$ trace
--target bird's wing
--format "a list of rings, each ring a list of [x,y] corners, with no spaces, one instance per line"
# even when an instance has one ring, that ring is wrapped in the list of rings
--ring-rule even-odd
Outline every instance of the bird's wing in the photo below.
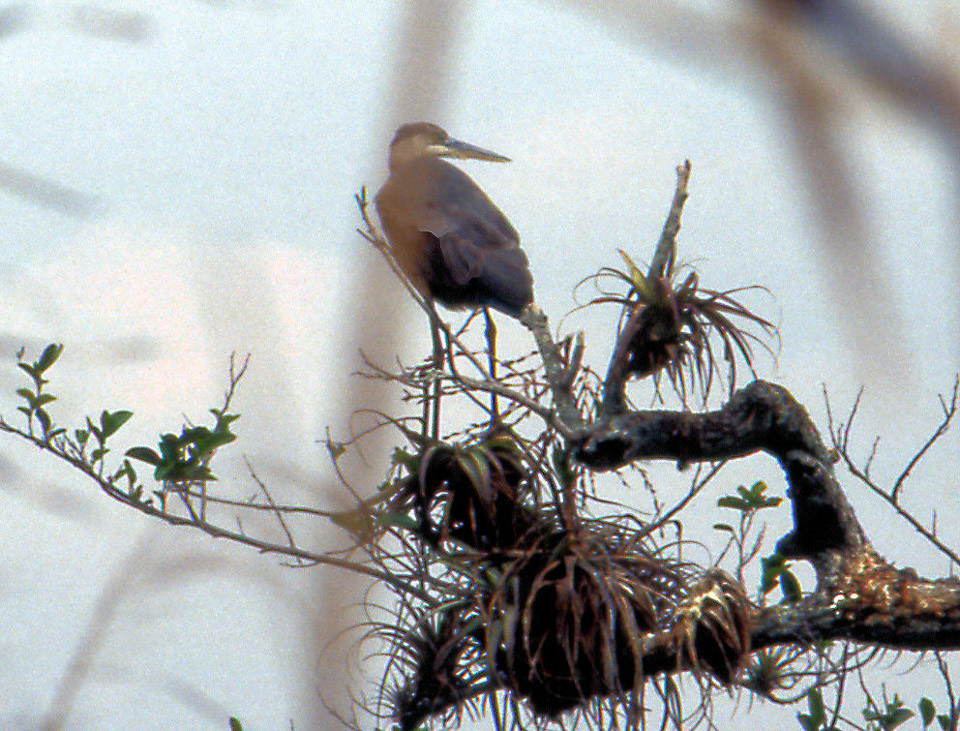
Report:
[[[470,241],[454,233],[448,233],[438,238],[438,246],[447,271],[454,284],[463,286],[483,273],[484,269],[484,260],[483,251]]]
[[[433,161],[443,166],[441,174],[432,175],[428,183],[422,186],[423,198],[418,208],[418,228],[441,239],[446,235],[451,234],[470,242],[479,249],[501,249],[518,247],[519,235],[501,211],[483,192],[470,177],[454,166],[442,161]]]

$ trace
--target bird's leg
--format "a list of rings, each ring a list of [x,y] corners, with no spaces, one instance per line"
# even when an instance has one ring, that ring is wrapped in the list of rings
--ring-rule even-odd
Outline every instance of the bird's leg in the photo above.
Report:
[[[439,441],[440,399],[441,385],[439,375],[444,365],[444,351],[441,336],[440,319],[433,302],[430,302],[430,318],[433,349],[432,362],[433,368],[438,377],[434,379],[427,390],[427,395],[425,399],[423,417],[425,434],[429,434],[430,438],[435,442]]]
[[[489,372],[491,380],[496,381],[496,340],[497,330],[488,308],[484,306],[483,310],[486,324],[485,333],[488,349]],[[491,392],[491,427],[499,427],[500,419],[497,396],[495,392]]]

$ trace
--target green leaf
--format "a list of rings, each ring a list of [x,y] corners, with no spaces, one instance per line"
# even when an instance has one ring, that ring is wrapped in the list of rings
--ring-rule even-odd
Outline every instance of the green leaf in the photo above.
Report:
[[[128,459],[124,459],[123,466],[118,470],[117,477],[124,475],[127,477],[129,489],[133,489],[137,480],[137,475],[135,469]]]
[[[36,416],[42,427],[45,433],[49,432],[52,425],[52,421],[48,414],[42,409],[37,409],[35,412]]]
[[[200,440],[212,434],[211,430],[204,426],[193,426],[195,427],[184,428],[179,439],[180,444],[184,446],[197,443]]]
[[[382,512],[376,514],[376,518],[379,523],[386,527],[395,527],[413,531],[419,530],[419,525],[415,519],[405,514],[393,512]]]
[[[241,414],[233,414],[227,413],[215,408],[211,408],[210,411],[213,415],[217,417],[217,424],[216,429],[217,431],[229,429],[229,425],[240,418]]]
[[[718,499],[717,502],[718,507],[725,508],[731,508],[739,510],[742,512],[748,512],[752,507],[749,501],[733,496],[725,496]]]
[[[42,373],[52,366],[60,356],[63,350],[63,344],[51,343],[44,350],[36,364],[36,369],[38,373]]]
[[[85,429],[75,429],[75,436],[76,440],[81,447],[85,444],[89,436],[89,432]]]
[[[102,446],[103,440],[101,429],[94,425],[90,418],[86,417],[87,431],[95,436]]]
[[[924,728],[930,725],[934,719],[936,714],[934,703],[928,697],[923,697],[918,704],[918,708],[921,714]]]
[[[26,372],[35,381],[39,380],[39,376],[38,372],[34,366],[27,363],[21,363],[23,362],[17,364],[19,368]]]
[[[126,410],[119,410],[112,413],[104,410],[100,417],[100,421],[102,429],[102,440],[105,440],[114,434],[133,416],[133,412]]]
[[[90,458],[91,463],[96,462],[102,460],[105,455],[110,451],[108,448],[102,447],[98,447],[92,451]]]
[[[144,462],[153,466],[158,466],[162,461],[160,455],[152,449],[144,446],[131,447],[125,452],[126,456]]]
[[[397,446],[391,455],[391,459],[394,464],[404,467],[411,474],[415,474],[419,471],[420,461],[419,456]],[[339,442],[327,441],[328,450],[335,460],[346,451],[345,445]]]
[[[36,396],[32,405],[35,407],[40,407],[45,405],[57,399],[54,395],[47,393],[41,393]]]
[[[793,573],[787,569],[783,569],[779,577],[781,589],[783,593],[785,601],[792,604],[799,602],[802,597],[802,590],[799,581]]]
[[[942,731],[948,731],[953,728],[952,718],[949,714],[942,714],[937,716],[937,720],[941,727]]]
[[[768,488],[765,482],[761,480],[757,480],[750,488],[750,493],[758,497]]]
[[[29,389],[23,388],[16,389],[16,393],[26,400],[31,406],[33,405],[35,400],[35,396],[34,392]]]
[[[884,729],[891,730],[900,726],[915,715],[912,710],[905,708],[897,708],[888,714],[888,720],[884,725]]]
[[[229,723],[230,731],[243,731],[242,725],[240,721],[235,717],[229,717]]]
[[[815,724],[814,728],[819,728],[824,725],[826,720],[825,709],[821,692],[817,689],[811,689],[807,694],[808,706],[810,713],[810,718]]]
[[[159,446],[162,457],[162,461],[176,462],[179,458],[181,449],[181,443],[179,438],[175,435],[171,433],[161,435]]]
[[[196,445],[199,456],[207,456],[220,447],[236,440],[236,435],[228,432],[214,432],[196,440]]]
[[[885,712],[881,712],[877,710],[869,708],[863,709],[863,715],[866,721],[876,721],[884,731],[891,731],[904,723],[915,715],[914,712],[904,707],[903,702],[896,693],[893,700],[887,702]]]
[[[766,497],[762,494],[767,490],[767,485],[762,481],[757,481],[749,489],[742,485],[736,488],[739,497],[731,495],[721,497],[718,501],[718,506],[736,509],[744,513],[765,508],[777,507],[782,501],[781,497]]]
[[[733,527],[728,524],[722,523],[713,524],[713,528],[719,531],[723,531],[731,533],[735,532]]]

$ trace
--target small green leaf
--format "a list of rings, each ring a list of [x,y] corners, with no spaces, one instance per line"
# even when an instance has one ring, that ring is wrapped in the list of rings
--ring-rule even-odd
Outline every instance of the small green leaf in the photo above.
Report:
[[[23,398],[32,406],[34,402],[35,396],[34,392],[29,389],[23,388],[18,388],[15,392]]]
[[[81,447],[85,444],[89,436],[89,432],[85,429],[75,429],[75,436],[76,440]]]
[[[889,730],[895,729],[910,719],[915,715],[913,711],[906,708],[898,708],[889,712],[887,721],[884,725],[884,729]]]
[[[162,461],[160,455],[152,449],[144,446],[131,447],[125,452],[126,456],[144,462],[153,466],[158,466]]]
[[[87,431],[95,436],[100,444],[103,445],[103,440],[102,433],[101,429],[94,425],[90,418],[86,417]]]
[[[52,366],[60,356],[63,350],[63,344],[51,343],[44,350],[36,364],[37,373],[42,373]]]
[[[810,714],[810,718],[815,724],[814,728],[819,728],[824,725],[826,719],[825,712],[825,708],[821,692],[817,689],[812,689],[807,693],[808,707]]]
[[[241,414],[229,414],[215,408],[211,408],[210,411],[213,415],[217,417],[217,430],[228,429],[230,424],[240,418]]]
[[[212,434],[211,430],[204,426],[193,426],[195,427],[184,428],[179,439],[180,444],[184,446],[196,443]]]
[[[96,462],[102,460],[105,455],[110,451],[108,448],[102,447],[98,447],[92,451],[90,458],[91,463]]]
[[[45,433],[49,432],[52,425],[52,421],[48,414],[42,409],[37,409],[35,412],[36,416],[42,427]]]
[[[229,723],[230,731],[243,731],[242,725],[240,721],[235,717],[229,717]]]
[[[937,716],[937,721],[941,727],[942,731],[949,731],[953,726],[952,717],[947,714],[941,714]]]
[[[783,499],[779,497],[765,497],[763,494],[768,487],[763,481],[757,481],[749,489],[742,485],[736,488],[738,496],[730,495],[718,498],[718,506],[736,509],[745,513],[755,510],[779,506]]]
[[[136,484],[137,476],[135,469],[128,459],[124,459],[124,463],[120,470],[118,470],[117,476],[126,475],[128,483],[128,488],[132,490]]]
[[[762,559],[763,565],[761,579],[761,589],[764,595],[770,593],[777,584],[779,578],[783,570],[783,566],[773,563],[768,563],[768,559]]]
[[[924,728],[931,724],[935,717],[936,713],[934,704],[928,697],[923,697],[918,704],[918,708],[921,714]]]
[[[105,440],[114,434],[133,416],[133,412],[126,410],[119,410],[112,413],[104,410],[100,417],[100,421],[102,429],[102,439]]]
[[[749,501],[733,496],[725,496],[718,499],[717,502],[718,507],[738,509],[742,512],[748,512],[752,507]]]
[[[896,693],[893,700],[887,702],[885,712],[881,712],[877,710],[869,708],[862,709],[865,720],[878,722],[879,726],[886,731],[891,731],[904,723],[915,715],[914,712],[904,707],[903,702]]]
[[[207,456],[220,447],[236,440],[236,435],[228,432],[214,432],[197,439],[196,445],[199,456]]]
[[[420,456],[398,447],[393,450],[391,457],[393,464],[403,467],[411,474],[417,474],[420,464]],[[339,442],[333,442],[328,440],[327,445],[331,455],[335,460],[346,451],[346,446]]]
[[[41,407],[57,399],[54,395],[47,393],[41,393],[36,396],[34,401],[32,405],[35,407]]]
[[[722,523],[717,523],[713,525],[713,528],[719,531],[723,531],[731,533],[735,532],[733,527],[728,524]]]
[[[802,590],[799,581],[793,573],[787,569],[783,569],[779,577],[781,589],[783,593],[785,601],[792,604],[799,602],[802,597]]]
[[[162,434],[159,444],[160,452],[162,456],[162,461],[176,462],[180,456],[181,446],[180,439],[172,433]]]
[[[376,518],[379,523],[386,527],[395,527],[413,531],[419,530],[419,525],[415,519],[405,514],[393,512],[376,513]]]

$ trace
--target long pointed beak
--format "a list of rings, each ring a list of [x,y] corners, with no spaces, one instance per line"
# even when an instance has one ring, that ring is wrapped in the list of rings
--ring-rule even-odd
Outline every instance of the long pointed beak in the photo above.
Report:
[[[438,156],[451,158],[464,159],[474,159],[495,162],[511,162],[510,158],[486,149],[463,142],[449,137],[443,144],[432,147]]]

